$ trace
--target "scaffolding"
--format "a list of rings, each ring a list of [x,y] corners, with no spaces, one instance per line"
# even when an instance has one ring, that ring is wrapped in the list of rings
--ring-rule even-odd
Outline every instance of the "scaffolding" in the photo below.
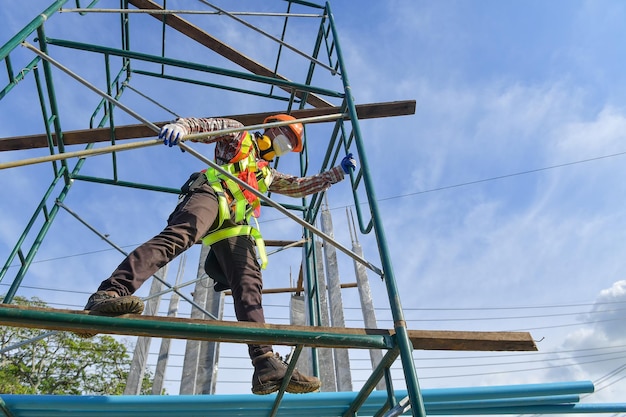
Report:
[[[153,415],[157,414],[196,415],[312,415],[319,416],[464,414],[571,413],[626,412],[626,404],[578,404],[579,394],[594,391],[588,383],[492,387],[457,390],[421,390],[412,355],[414,349],[495,351],[525,351],[537,349],[529,333],[489,332],[419,331],[407,329],[374,184],[375,167],[370,167],[359,121],[374,118],[405,116],[415,113],[415,101],[356,104],[330,4],[296,0],[241,3],[256,11],[232,12],[205,1],[195,2],[193,11],[170,8],[174,1],[120,0],[118,9],[97,8],[97,0],[84,7],[66,8],[67,0],[55,0],[0,49],[0,56],[6,67],[6,80],[0,87],[0,102],[15,97],[33,97],[30,108],[43,122],[0,140],[0,151],[12,157],[0,163],[0,170],[19,170],[19,175],[40,175],[43,166],[52,179],[0,271],[0,280],[11,282],[0,309],[0,324],[63,331],[94,329],[102,333],[200,341],[199,345],[188,344],[189,369],[201,369],[197,356],[216,358],[219,343],[270,343],[293,347],[287,373],[292,373],[299,358],[306,359],[315,375],[321,375],[319,348],[334,348],[336,361],[344,348],[372,350],[372,373],[359,392],[326,392],[303,397],[285,394],[286,380],[276,396],[260,398],[249,395],[208,395],[93,397],[0,395],[0,409],[6,416],[55,415]],[[65,204],[76,184],[112,186],[170,195],[179,194],[179,189],[151,174],[128,178],[135,160],[127,154],[142,152],[154,156],[154,148],[162,142],[154,137],[164,122],[164,111],[173,118],[183,111],[200,116],[229,117],[240,121],[248,131],[266,127],[265,117],[278,112],[291,114],[305,124],[305,146],[295,169],[304,176],[327,170],[350,152],[359,160],[359,169],[349,175],[347,199],[356,212],[351,249],[334,239],[328,217],[319,229],[316,224],[324,214],[325,192],[292,204],[256,192],[266,208],[291,220],[298,226],[293,239],[274,242],[281,248],[299,248],[302,259],[297,287],[289,290],[302,298],[305,316],[298,325],[260,325],[221,321],[221,295],[195,290],[192,300],[180,291],[180,284],[170,285],[161,273],[155,276],[149,299],[155,300],[166,292],[172,293],[170,312],[181,297],[199,314],[190,318],[156,316],[156,303],[144,317],[101,317],[74,310],[17,307],[12,303],[59,214],[72,216],[119,250],[123,251]],[[393,329],[343,328],[340,307],[330,322],[324,320],[324,297],[319,245],[353,261],[364,306],[368,302],[367,272],[383,281],[394,325]],[[185,140],[177,157],[216,169],[220,168]],[[393,389],[389,368],[398,358],[407,389]],[[87,121],[79,120],[68,109],[67,100],[94,109]],[[204,375],[208,387],[195,386],[198,376],[192,377],[187,393],[212,393],[213,379]],[[350,387],[349,375],[337,373],[337,391]],[[72,68],[64,60],[71,53],[84,59],[83,64]],[[145,366],[145,346],[136,348],[137,367]],[[376,253],[363,254],[360,240],[367,240]],[[97,31],[103,27],[116,34],[114,43]],[[210,279],[199,270],[196,284]],[[220,108],[249,110],[225,114]],[[8,275],[16,261],[20,265],[14,276]],[[274,36],[268,28],[280,28],[281,36]],[[218,31],[230,40],[222,41],[214,33]],[[328,299],[329,304],[340,306],[340,300]],[[136,110],[152,104],[143,115]],[[274,167],[287,163],[279,158]],[[338,289],[341,283],[328,280]],[[93,26],[93,34],[83,31]]]

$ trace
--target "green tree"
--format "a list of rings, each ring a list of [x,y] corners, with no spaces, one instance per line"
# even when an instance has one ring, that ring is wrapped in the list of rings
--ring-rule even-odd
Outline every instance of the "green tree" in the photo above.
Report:
[[[81,338],[70,332],[56,332],[39,340],[37,337],[49,332],[36,329],[0,326],[0,393],[21,394],[109,395],[118,395],[123,393],[130,367],[131,359],[126,345],[107,335],[100,335],[90,339]],[[35,298],[29,300],[16,296],[14,303],[39,307],[46,307],[45,303]],[[150,394],[151,375],[147,369],[142,385],[142,394]]]

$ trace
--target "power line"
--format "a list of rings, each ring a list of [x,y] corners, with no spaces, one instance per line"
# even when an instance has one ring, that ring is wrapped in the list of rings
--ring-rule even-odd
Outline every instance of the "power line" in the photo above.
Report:
[[[488,372],[475,373],[452,375],[422,376],[420,379],[428,379],[451,378],[468,377],[485,376],[503,374],[525,372],[559,368],[577,366],[583,364],[590,364],[611,361],[615,360],[615,357],[610,359],[603,359],[591,361],[583,362],[577,362],[568,364],[552,365],[531,368],[517,369],[511,369]],[[488,366],[488,365],[483,364],[483,367]]]
[[[457,321],[466,321],[487,320],[491,321],[496,320],[505,320],[526,319],[537,318],[560,317],[584,314],[595,314],[613,312],[622,311],[626,310],[626,308],[621,308],[617,309],[602,310],[590,311],[582,311],[567,313],[560,313],[536,315],[514,316],[503,316],[481,317],[461,317],[427,318],[423,318],[415,319],[407,318],[407,321],[420,322]],[[356,321],[354,320],[346,320],[349,321]]]
[[[626,151],[592,158],[555,165],[508,174],[486,178],[478,180],[466,182],[445,186],[430,189],[391,197],[378,199],[378,201],[383,201],[416,195],[440,191],[477,184],[487,182],[535,173],[569,166],[591,162],[614,157],[626,155]]]
[[[479,307],[448,307],[444,308],[436,307],[403,308],[404,311],[468,311],[499,310],[533,309],[558,308],[562,308],[579,307],[610,304],[624,304],[626,301],[609,301],[607,302],[579,303],[575,304],[561,304],[545,305],[533,306],[531,305],[515,306]],[[360,307],[346,307],[346,309],[360,309]],[[375,310],[388,310],[385,308],[375,308]]]

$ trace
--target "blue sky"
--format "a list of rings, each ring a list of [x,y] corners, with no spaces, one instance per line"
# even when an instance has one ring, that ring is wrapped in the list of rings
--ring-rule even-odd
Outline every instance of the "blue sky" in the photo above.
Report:
[[[354,2],[344,0],[331,2],[356,103],[415,99],[418,105],[414,116],[361,121],[362,129],[399,286],[410,329],[485,330],[529,330],[538,342],[539,354],[488,354],[421,352],[415,354],[422,386],[429,387],[592,380],[601,388],[590,400],[616,403],[626,397],[623,363],[626,330],[623,310],[626,299],[625,233],[626,115],[625,3],[618,1],[368,1]],[[35,295],[62,308],[82,308],[83,300],[120,261],[120,255],[64,212],[57,219],[24,283],[36,288],[22,290],[25,296]],[[159,232],[175,202],[175,196],[100,185],[78,183],[65,203],[91,224],[128,250]],[[50,166],[32,166],[0,171],[0,179],[5,195],[0,223],[0,257],[5,260],[50,181]],[[134,77],[132,85],[182,116],[205,116],[265,111],[265,103]],[[117,154],[126,178],[175,187],[202,164],[190,156],[162,146]],[[0,137],[43,132],[39,106],[26,81],[0,103]],[[56,79],[65,130],[85,129],[98,98],[59,72]],[[67,13],[55,16],[46,24],[47,36],[76,39],[76,32],[102,45],[116,36],[106,24],[111,16],[78,16]],[[256,59],[266,58],[272,50],[251,31],[238,31],[227,19],[212,18],[211,31]],[[44,0],[6,8],[0,43],[5,42],[51,2]],[[52,55],[95,84],[102,79],[102,60],[56,48]],[[339,184],[327,194],[338,242],[350,245],[345,216],[347,184]],[[299,254],[279,255],[265,278],[267,287],[285,287],[290,274],[296,277]],[[298,228],[268,209],[260,222],[263,233],[270,239],[298,234]],[[152,121],[163,121],[175,117],[129,91],[124,96],[125,103]],[[383,284],[371,276],[380,327],[391,327]],[[158,54],[160,32],[149,31],[132,33],[137,50]],[[173,36],[167,46],[170,55],[181,59],[203,53]],[[99,157],[88,160],[83,175],[110,175],[110,158]],[[284,300],[266,298],[271,323],[285,319]],[[355,293],[344,292],[350,326],[359,327]],[[286,53],[284,74],[302,74],[302,61]],[[46,153],[43,151],[0,153],[0,163]],[[308,22],[296,21],[303,29],[293,42],[309,46]],[[362,237],[366,255],[376,260],[376,249],[370,237]],[[352,262],[343,258],[342,281],[351,282]],[[250,19],[277,36],[281,30],[262,19]],[[116,112],[116,124],[136,123],[131,117]],[[249,1],[222,6],[245,11]],[[281,169],[296,173],[293,159]],[[14,61],[30,56],[23,51]],[[222,62],[207,55],[206,62]],[[185,270],[195,273],[192,262]]]

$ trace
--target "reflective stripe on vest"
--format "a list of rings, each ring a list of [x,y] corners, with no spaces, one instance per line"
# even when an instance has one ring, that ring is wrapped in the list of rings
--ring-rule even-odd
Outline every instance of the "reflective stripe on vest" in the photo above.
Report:
[[[261,268],[265,270],[268,260],[263,239],[259,230],[249,225],[238,225],[213,232],[202,239],[203,245],[211,245],[218,241],[232,237],[241,236],[251,236],[254,238],[261,261]]]

